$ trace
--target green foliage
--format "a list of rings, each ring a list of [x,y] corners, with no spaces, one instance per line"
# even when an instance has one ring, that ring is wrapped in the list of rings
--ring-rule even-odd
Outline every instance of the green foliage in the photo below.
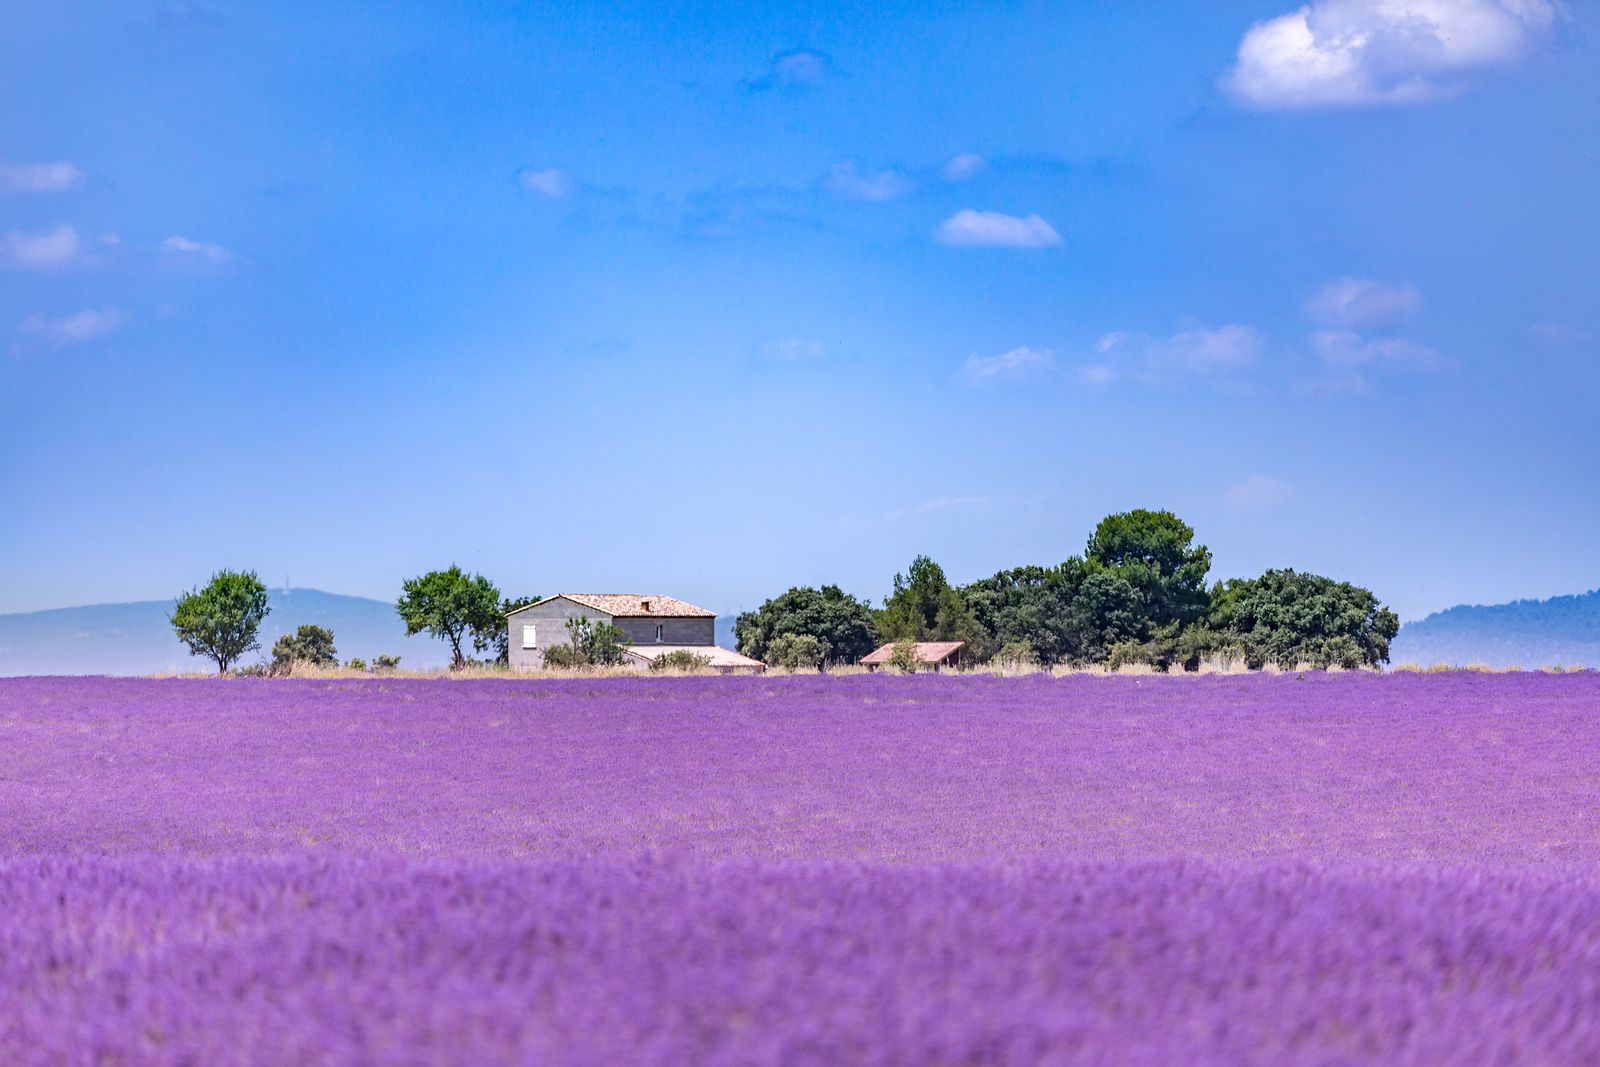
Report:
[[[1030,644],[1024,640],[1015,640],[1004,645],[995,653],[990,662],[1004,671],[1013,672],[1023,672],[1035,670],[1040,666],[1040,660]]]
[[[595,622],[587,617],[567,619],[568,645],[555,645],[545,649],[542,655],[542,666],[548,669],[575,669],[587,667],[619,666],[625,659],[625,634],[619,627],[607,622]]]
[[[368,667],[367,663],[359,657],[352,657],[345,665],[347,669],[359,671],[367,671]]]
[[[894,642],[888,665],[899,673],[908,674],[917,673],[924,665],[917,653],[916,642],[910,638],[903,638]]]
[[[966,586],[961,592],[982,637],[969,641],[969,651],[980,660],[986,648],[999,648],[1018,642],[1028,643],[1041,664],[1102,662],[1112,644],[1139,639],[1149,630],[1140,596],[1128,581],[1111,572],[1074,558],[1054,567],[1025,566],[1004,571]]]
[[[1399,630],[1399,618],[1366,589],[1313,574],[1284,570],[1269,570],[1257,579],[1235,579],[1218,585],[1213,592],[1214,607],[1212,625],[1222,639],[1243,649],[1247,665],[1256,670],[1270,663],[1287,667],[1305,663],[1320,668],[1374,666],[1388,659],[1389,642]]]
[[[269,670],[276,675],[291,675],[295,664],[304,664],[316,667],[333,667],[338,665],[333,632],[323,627],[308,624],[300,626],[293,635],[285,634],[279,637],[273,646]]]
[[[820,669],[829,659],[829,648],[825,642],[811,634],[780,633],[767,644],[765,662],[770,666],[793,671]]]
[[[940,566],[926,556],[917,556],[906,574],[894,575],[893,591],[877,616],[878,629],[884,638],[891,641],[967,641],[971,646],[983,641],[985,635],[959,590],[950,584]]]
[[[510,625],[507,618],[511,613],[538,602],[540,597],[503,598],[499,607],[501,621],[495,633],[491,646],[494,651],[493,662],[501,667],[509,665]]]
[[[205,587],[187,592],[178,598],[169,619],[178,637],[189,649],[191,655],[208,657],[216,662],[220,674],[245,653],[258,648],[257,635],[260,624],[269,611],[267,591],[254,572],[223,571],[216,572]]]
[[[506,624],[499,610],[500,595],[494,584],[484,577],[465,573],[457,565],[444,570],[434,571],[406,581],[396,607],[409,636],[421,632],[449,641],[452,652],[452,668],[464,667],[467,662],[462,643],[469,640],[479,652],[496,646],[496,642],[505,636]]]
[[[397,670],[402,657],[380,654],[374,658],[371,668],[374,673],[386,673]]]
[[[1139,594],[1150,631],[1173,624],[1186,625],[1204,618],[1208,605],[1205,581],[1212,557],[1205,546],[1193,546],[1194,530],[1171,512],[1138,510],[1108,516],[1099,523],[1086,548],[1085,561],[1093,567],[1102,568],[1127,582]]]
[[[846,594],[835,584],[820,588],[797,587],[763,603],[757,610],[740,614],[734,623],[738,650],[744,655],[770,663],[771,645],[782,636],[814,638],[822,648],[823,662],[828,664],[853,663],[874,650],[881,642],[873,611],[867,603]]]
[[[712,662],[710,657],[680,647],[654,659],[649,666],[652,672],[666,672],[671,671],[687,673],[703,673],[712,670]]]

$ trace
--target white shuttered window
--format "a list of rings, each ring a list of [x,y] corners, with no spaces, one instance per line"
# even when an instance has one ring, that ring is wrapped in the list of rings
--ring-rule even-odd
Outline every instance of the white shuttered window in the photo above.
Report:
[[[536,630],[536,624],[525,624],[522,628],[522,648],[527,649],[533,649],[537,647]]]

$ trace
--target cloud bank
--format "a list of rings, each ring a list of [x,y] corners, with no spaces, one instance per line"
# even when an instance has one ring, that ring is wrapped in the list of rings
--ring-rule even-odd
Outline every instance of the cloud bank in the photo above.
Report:
[[[78,187],[84,180],[84,173],[72,163],[64,161],[44,163],[19,163],[0,160],[0,193],[14,194],[21,193],[41,193],[65,191]]]
[[[114,308],[102,310],[87,309],[62,317],[49,317],[38,311],[18,324],[17,331],[20,335],[37,339],[53,348],[64,348],[104,338],[119,330],[126,320],[122,312]]]

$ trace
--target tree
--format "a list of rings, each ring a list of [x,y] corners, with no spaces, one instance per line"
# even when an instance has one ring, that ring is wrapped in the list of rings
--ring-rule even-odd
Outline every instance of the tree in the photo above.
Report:
[[[285,634],[279,637],[273,647],[270,668],[274,674],[291,674],[295,664],[305,664],[318,667],[334,667],[338,665],[333,632],[323,627],[308,624],[300,626],[293,635]]]
[[[618,666],[624,661],[626,637],[623,631],[613,624],[603,621],[596,623],[586,617],[569,618],[565,625],[569,640],[568,646],[556,645],[545,649],[542,655],[542,666],[552,669],[575,669],[594,666]]]
[[[917,556],[906,573],[894,575],[892,593],[877,616],[878,628],[887,641],[966,641],[970,644],[982,638],[982,631],[963,599],[961,591],[950,584],[939,565],[926,556]]]
[[[820,669],[828,660],[828,646],[819,638],[811,634],[780,633],[767,644],[764,661],[767,665],[792,671]]]
[[[1313,574],[1286,569],[1269,570],[1257,579],[1233,579],[1214,588],[1212,625],[1221,641],[1243,648],[1247,665],[1256,670],[1270,663],[1287,666],[1305,663],[1321,668],[1374,666],[1388,659],[1389,643],[1399,630],[1399,619],[1367,589]]]
[[[1193,545],[1194,530],[1171,512],[1138,510],[1106,516],[1098,525],[1087,546],[1084,560],[1092,566],[1102,568],[1126,581],[1143,599],[1148,628],[1141,638],[1168,624],[1187,625],[1203,618],[1209,605],[1205,580],[1212,559],[1207,547]]]
[[[797,587],[765,602],[755,611],[741,613],[734,622],[738,650],[744,655],[768,662],[772,644],[784,635],[814,638],[822,647],[823,663],[853,663],[874,650],[881,642],[873,612],[869,604],[845,593],[835,584],[819,588]]]
[[[900,673],[905,674],[916,673],[923,668],[923,663],[918,653],[915,640],[908,638],[904,638],[894,642],[889,660],[889,666]]]
[[[444,570],[431,572],[403,583],[403,595],[396,603],[397,612],[405,624],[407,636],[422,632],[449,641],[452,653],[452,670],[467,665],[462,643],[470,639],[475,649],[481,651],[492,648],[507,624],[499,611],[500,595],[494,584],[484,577],[465,573],[457,565]]]
[[[996,650],[1012,644],[1027,644],[1041,664],[1101,662],[1112,645],[1140,639],[1147,629],[1143,599],[1127,580],[1105,569],[1072,557],[1055,567],[1025,566],[1003,571],[962,588],[962,595],[983,637],[968,643],[982,650]]]
[[[520,597],[502,599],[499,609],[502,622],[496,629],[492,645],[495,651],[494,662],[501,666],[509,665],[510,627],[505,620],[513,612],[538,602],[542,598],[536,597]]]
[[[258,648],[257,633],[261,622],[269,612],[267,591],[254,572],[223,571],[216,572],[204,588],[189,591],[178,598],[169,619],[178,637],[189,649],[191,655],[208,657],[216,662],[219,673],[223,673],[245,653]]]

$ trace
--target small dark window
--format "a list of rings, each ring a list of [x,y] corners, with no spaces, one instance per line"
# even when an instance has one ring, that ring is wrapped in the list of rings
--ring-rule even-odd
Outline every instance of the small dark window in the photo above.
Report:
[[[655,637],[656,642],[660,643],[664,641],[664,624],[657,624],[656,628]]]

